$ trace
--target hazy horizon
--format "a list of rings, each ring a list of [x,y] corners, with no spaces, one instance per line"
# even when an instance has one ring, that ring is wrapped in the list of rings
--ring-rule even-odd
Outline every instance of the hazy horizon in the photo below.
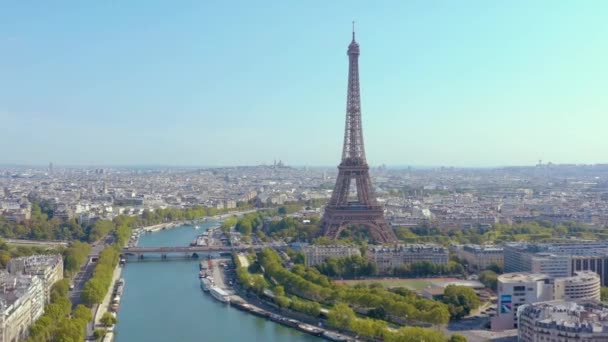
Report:
[[[181,167],[256,165],[281,160],[288,165],[334,167],[339,163],[343,138],[348,60],[345,52],[351,37],[351,20],[357,20],[357,39],[361,47],[360,65],[363,129],[369,165],[419,165],[482,168],[535,165],[540,160],[557,164],[608,164],[608,141],[603,137],[608,126],[608,87],[606,2],[515,1],[504,3],[473,1],[465,3],[388,1],[381,6],[363,1],[309,2],[305,3],[257,2],[204,3],[196,1],[164,4],[139,1],[117,4],[68,1],[58,4],[16,2],[0,5],[0,122],[2,126],[0,164],[25,165],[161,165]]]

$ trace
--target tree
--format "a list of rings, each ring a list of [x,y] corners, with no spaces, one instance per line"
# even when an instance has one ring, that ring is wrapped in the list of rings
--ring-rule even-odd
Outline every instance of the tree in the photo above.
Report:
[[[67,297],[69,289],[69,279],[62,279],[54,284],[51,290],[51,301],[55,302],[61,297]]]
[[[425,316],[425,320],[430,323],[436,325],[444,325],[448,323],[450,319],[449,307],[443,306],[437,306],[427,312]]]
[[[354,312],[347,304],[343,303],[336,303],[333,307],[328,314],[328,321],[331,326],[341,329],[350,330],[352,322],[357,318]]]
[[[491,263],[486,269],[487,270],[493,271],[494,273],[498,274],[502,273],[503,269],[504,268],[500,267],[502,266],[495,263]]]
[[[479,278],[480,282],[481,282],[487,287],[495,291],[496,291],[497,287],[497,279],[498,275],[494,272],[490,270],[487,270],[480,273]]]
[[[90,309],[85,306],[81,304],[80,304],[74,309],[73,316],[74,318],[83,320],[87,322],[92,320],[93,318],[92,314]]]
[[[285,291],[283,286],[279,285],[273,289],[274,296],[285,296]]]
[[[97,220],[89,232],[89,239],[88,237],[89,242],[93,242],[97,241],[108,234],[109,233],[114,229],[114,225],[112,221],[108,220]]]
[[[601,290],[601,301],[608,301],[608,287],[602,287]]]
[[[467,342],[467,338],[465,336],[458,334],[454,334],[450,337],[449,342]]]
[[[102,284],[100,279],[93,277],[85,284],[81,293],[81,297],[84,302],[88,305],[98,304],[102,302],[107,290]]]
[[[368,311],[367,315],[372,318],[383,320],[386,319],[387,316],[386,311],[383,307],[378,307]]]
[[[106,313],[105,312],[100,320],[100,323],[105,326],[108,327],[109,327],[117,323],[117,319],[111,313],[107,312]]]
[[[448,307],[450,314],[453,319],[459,319],[470,314],[471,311],[479,307],[480,301],[476,293],[470,287],[453,285],[450,285],[445,288],[443,302],[448,305]]]
[[[98,341],[102,340],[103,338],[106,334],[106,330],[104,329],[96,329],[94,332],[94,338]]]
[[[55,340],[65,342],[79,342],[84,340],[85,334],[84,328],[86,324],[85,321],[83,325],[79,320],[71,320],[66,318],[59,321],[55,333]]]
[[[385,332],[384,337],[384,342],[418,342],[422,341],[427,342],[446,342],[446,337],[439,331],[416,327],[404,327],[395,332]]]

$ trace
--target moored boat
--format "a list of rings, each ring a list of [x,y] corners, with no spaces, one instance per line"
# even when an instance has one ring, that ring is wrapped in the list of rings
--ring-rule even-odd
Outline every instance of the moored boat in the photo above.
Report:
[[[213,286],[211,286],[209,290],[210,294],[216,299],[223,303],[229,303],[230,301],[229,295],[223,289]],[[202,278],[205,279],[207,278]]]

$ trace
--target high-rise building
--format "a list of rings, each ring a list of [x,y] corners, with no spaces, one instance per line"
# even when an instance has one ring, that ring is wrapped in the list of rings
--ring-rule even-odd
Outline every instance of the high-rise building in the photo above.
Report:
[[[360,48],[355,39],[355,31],[353,26],[352,40],[348,48],[349,64],[346,119],[342,157],[333,193],[325,209],[321,224],[321,233],[325,236],[332,238],[337,238],[346,225],[362,225],[368,227],[371,237],[377,242],[383,243],[397,241],[396,236],[385,220],[383,207],[378,203],[374,195],[365,154],[362,129],[358,60],[360,53]]]

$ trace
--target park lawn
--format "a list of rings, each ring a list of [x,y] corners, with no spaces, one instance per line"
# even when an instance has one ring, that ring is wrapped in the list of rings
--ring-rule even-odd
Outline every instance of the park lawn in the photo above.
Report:
[[[450,280],[454,280],[454,278],[381,278],[377,279],[372,279],[350,280],[341,280],[335,281],[339,283],[344,283],[353,286],[357,284],[363,283],[368,285],[374,283],[378,283],[382,284],[385,288],[389,288],[404,287],[409,289],[413,291],[421,290],[432,285],[434,282],[438,282]]]

